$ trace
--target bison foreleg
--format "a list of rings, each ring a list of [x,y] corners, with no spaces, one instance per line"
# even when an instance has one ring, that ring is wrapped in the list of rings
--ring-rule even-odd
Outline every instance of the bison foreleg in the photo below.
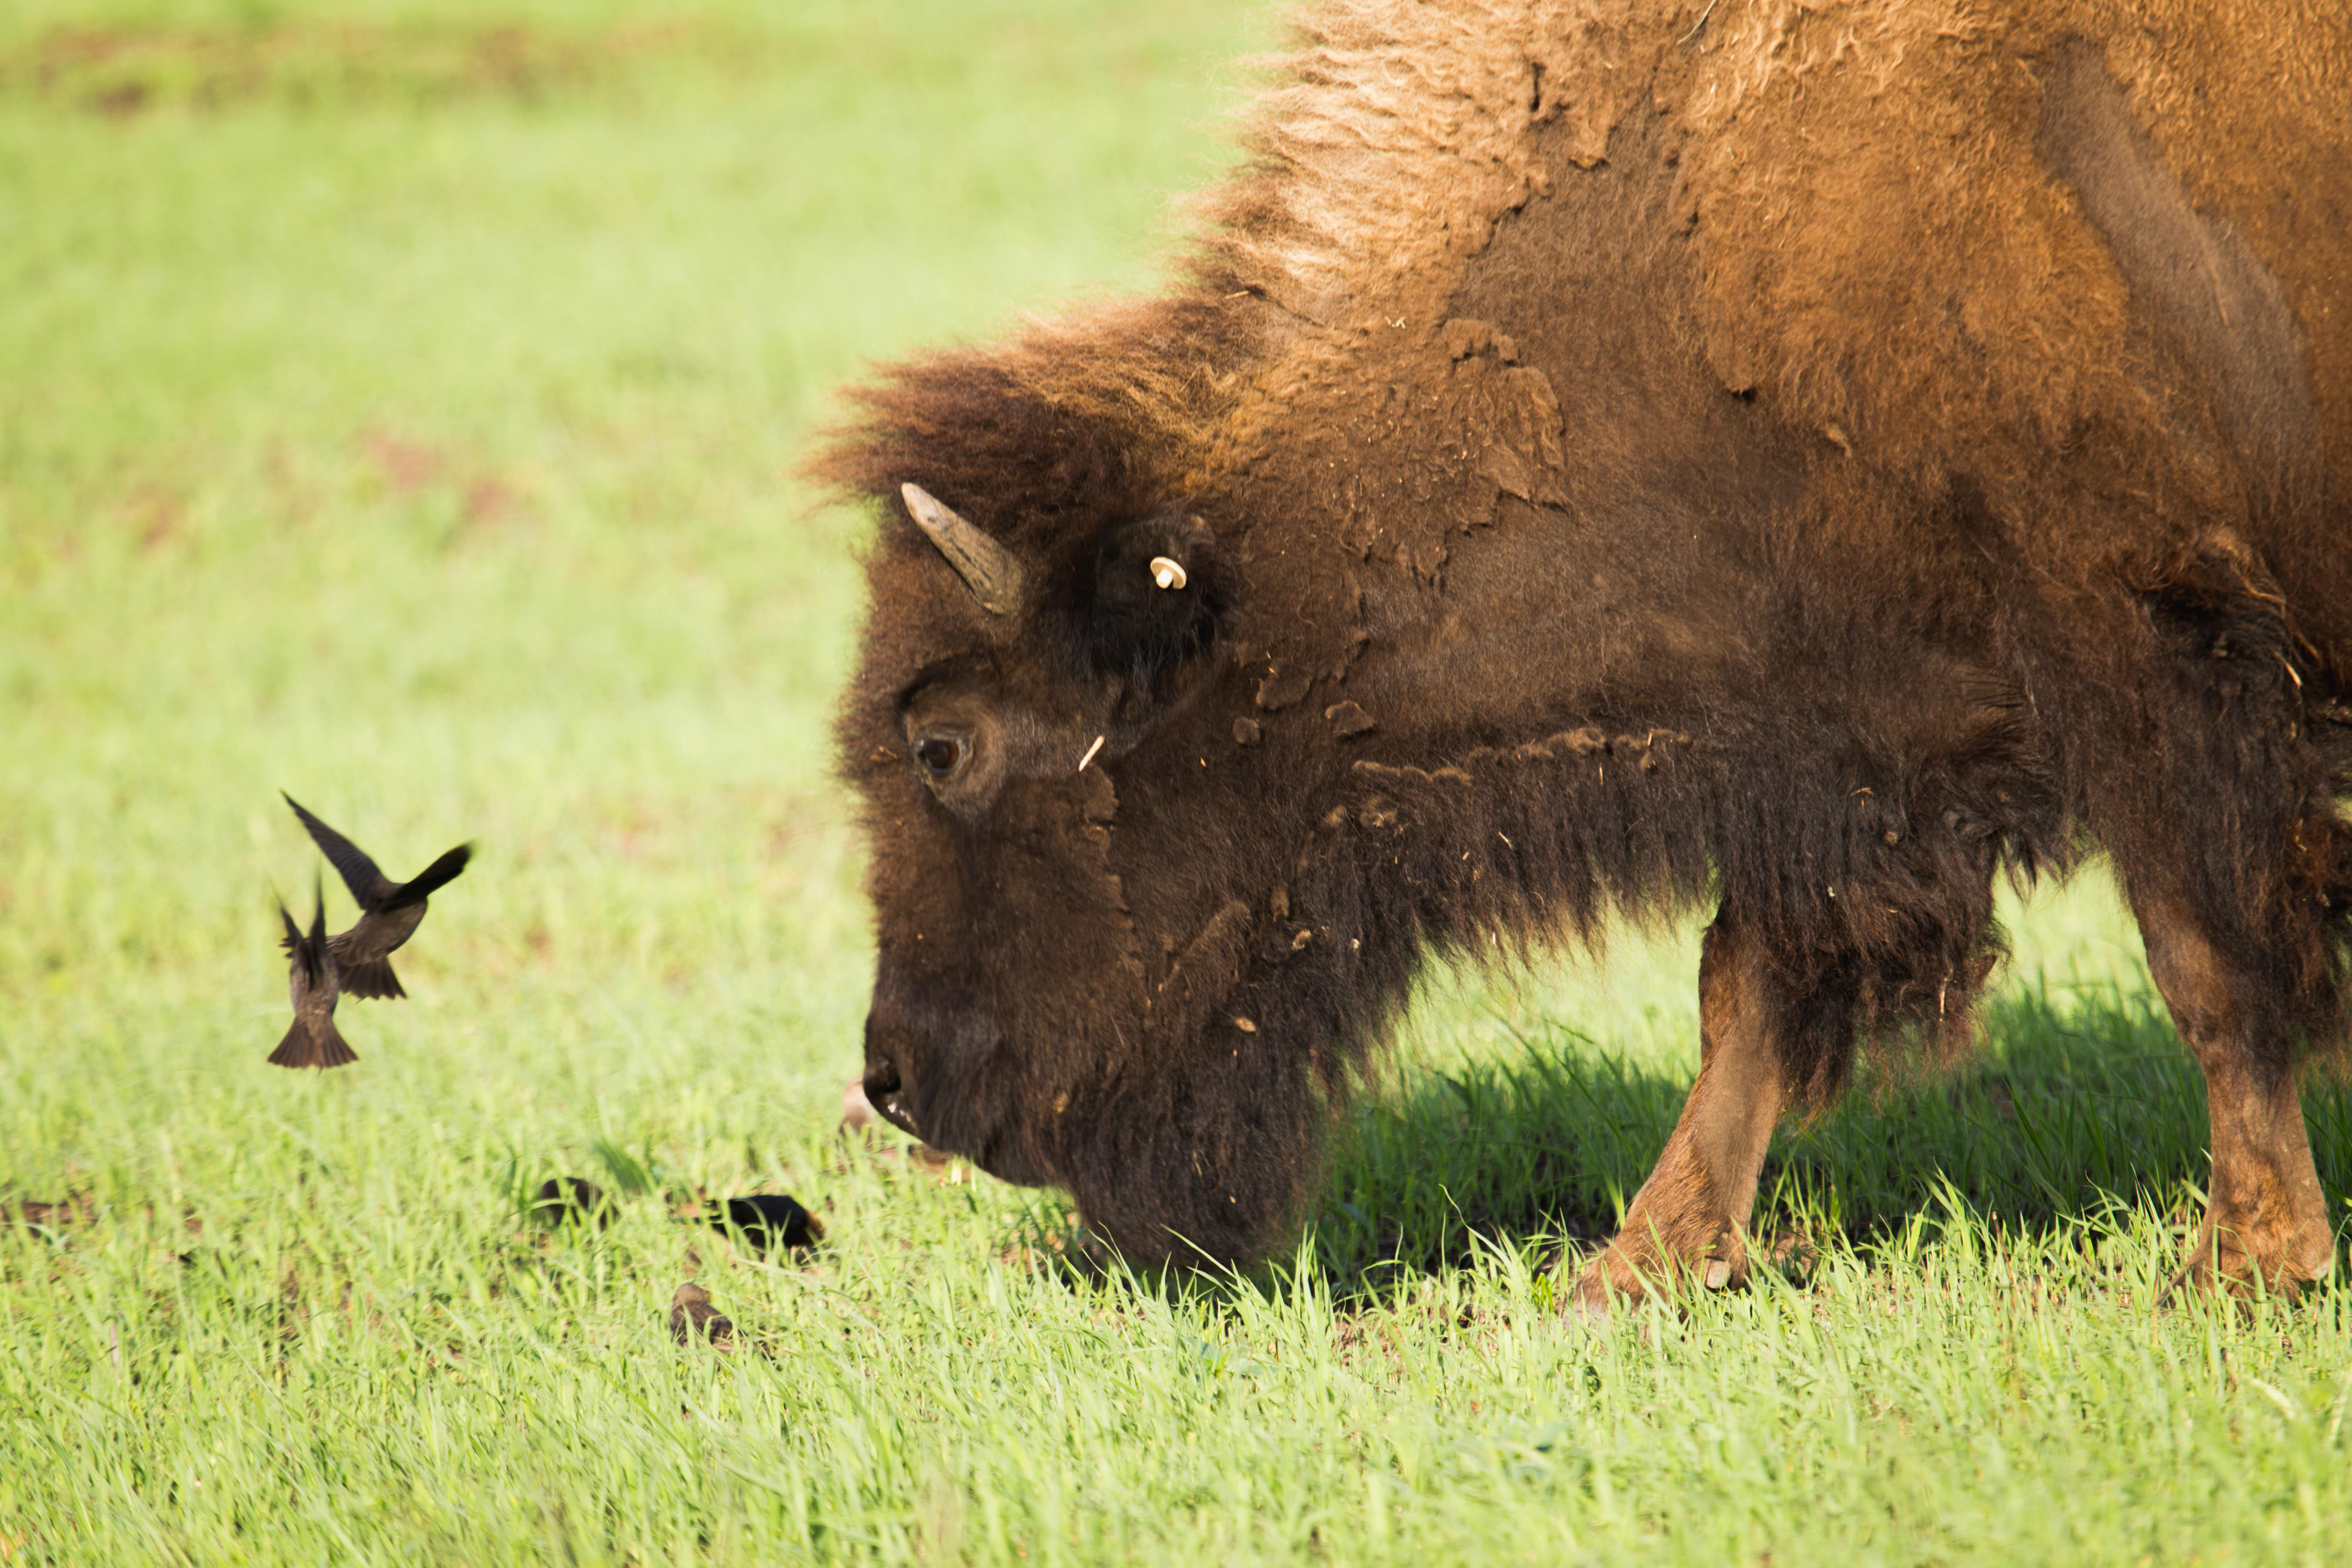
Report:
[[[2326,1273],[2333,1262],[2334,1239],[2307,1137],[2288,1040],[2260,1039],[2259,978],[2239,973],[2180,900],[2144,894],[2134,899],[2152,977],[2207,1078],[2212,1166],[2204,1223],[2172,1288],[2248,1291],[2257,1286],[2289,1294]]]
[[[1638,1296],[1685,1274],[1714,1289],[1744,1281],[1748,1269],[1746,1237],[1761,1167],[1786,1092],[1769,1024],[1771,978],[1758,939],[1719,918],[1707,934],[1701,961],[1701,1071],[1658,1163],[1633,1202],[1619,1236],[1583,1270],[1573,1297],[1580,1311],[1604,1316],[1614,1295]]]

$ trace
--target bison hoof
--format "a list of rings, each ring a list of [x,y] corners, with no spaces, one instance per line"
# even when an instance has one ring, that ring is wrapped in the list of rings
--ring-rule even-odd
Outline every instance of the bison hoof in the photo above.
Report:
[[[1562,1314],[1582,1321],[1590,1326],[1601,1327],[1608,1322],[1618,1294],[1611,1288],[1601,1270],[1601,1261],[1597,1260],[1580,1273],[1573,1286],[1562,1300]]]
[[[2334,1267],[2334,1239],[2324,1222],[2282,1235],[2265,1236],[2259,1225],[2242,1230],[2218,1226],[2209,1216],[2181,1268],[2158,1299],[2161,1305],[2188,1293],[2252,1298],[2264,1294],[2294,1301],[2306,1286],[2326,1276]]]
[[[1751,1276],[1747,1251],[1737,1234],[1726,1232],[1688,1254],[1663,1256],[1649,1250],[1637,1260],[1618,1245],[1613,1244],[1587,1262],[1568,1299],[1569,1309],[1591,1322],[1604,1321],[1620,1300],[1628,1302],[1663,1292],[1669,1293],[1679,1284],[1714,1291],[1744,1286]]]

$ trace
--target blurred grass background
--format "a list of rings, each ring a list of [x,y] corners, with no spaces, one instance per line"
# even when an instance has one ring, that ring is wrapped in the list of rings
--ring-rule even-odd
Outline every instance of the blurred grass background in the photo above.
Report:
[[[1067,1221],[1055,1197],[933,1180],[830,1139],[870,976],[857,855],[824,730],[856,627],[858,518],[824,508],[787,474],[835,384],[908,345],[984,337],[1027,309],[1151,281],[1171,194],[1214,177],[1217,125],[1273,28],[1243,0],[897,0],[877,4],[22,0],[0,14],[0,1203],[73,1201],[69,1223],[0,1228],[0,1562],[1383,1561],[2334,1561],[2347,1543],[2347,1300],[2334,1287],[2297,1310],[2147,1312],[2204,1175],[2202,1098],[2098,874],[2030,910],[1985,1057],[1948,1084],[1884,1087],[1776,1145],[1763,1222],[1820,1246],[1816,1277],[1589,1334],[1552,1315],[1545,1260],[1609,1227],[1659,1147],[1695,1064],[1695,934],[1666,935],[1538,977],[1436,977],[1382,1094],[1355,1113],[1300,1253],[1248,1283],[1188,1299],[1076,1291],[1029,1265]],[[404,875],[461,838],[480,852],[398,961],[413,998],[342,1009],[359,1065],[321,1078],[265,1068],[286,1012],[271,894],[306,909],[316,862],[282,786]],[[833,1239],[804,1267],[749,1257],[642,1195],[609,1231],[539,1231],[517,1209],[539,1179],[637,1164],[671,1191],[793,1190],[821,1207]],[[685,1354],[663,1332],[669,1290],[698,1274],[772,1356]],[[2310,1117],[2333,1204],[2352,1180],[2347,1097],[2322,1085]]]

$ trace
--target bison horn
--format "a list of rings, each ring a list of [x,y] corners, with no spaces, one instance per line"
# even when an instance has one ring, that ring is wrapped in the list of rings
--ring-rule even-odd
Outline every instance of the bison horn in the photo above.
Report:
[[[1011,551],[913,483],[902,484],[902,496],[914,520],[958,573],[979,604],[998,616],[1013,612],[1021,603],[1024,577],[1023,565]]]

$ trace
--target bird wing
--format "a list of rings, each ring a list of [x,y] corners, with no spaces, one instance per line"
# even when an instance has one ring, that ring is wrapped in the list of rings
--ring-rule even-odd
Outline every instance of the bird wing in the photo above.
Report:
[[[291,973],[300,976],[306,989],[318,988],[323,981],[324,942],[303,933],[281,903],[280,913],[286,934],[280,939],[280,946],[289,956]]]
[[[364,909],[373,909],[400,891],[400,885],[386,879],[374,862],[348,840],[324,823],[281,789],[281,794],[304,825],[316,844],[342,878],[356,902]]]
[[[335,984],[335,967],[325,926],[322,884],[314,884],[314,918],[304,945],[315,985],[328,992],[327,1009],[331,1014]]]
[[[433,893],[455,879],[465,870],[471,854],[471,844],[461,844],[444,853],[410,881],[394,890],[374,908],[384,912],[421,903]]]

